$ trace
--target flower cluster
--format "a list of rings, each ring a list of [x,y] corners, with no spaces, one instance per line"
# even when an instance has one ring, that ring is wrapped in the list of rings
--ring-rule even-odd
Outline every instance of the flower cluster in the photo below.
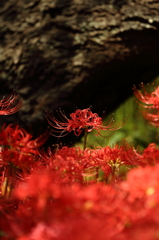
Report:
[[[10,221],[8,228],[8,239],[15,239],[20,240],[24,239],[29,240],[36,239],[40,240],[44,239],[48,240],[53,239],[65,240],[69,239],[73,240],[76,235],[76,240],[87,239],[109,240],[118,239],[126,240],[129,239],[134,240],[149,239],[156,240],[158,235],[158,219],[157,214],[159,210],[159,166],[153,167],[148,166],[145,168],[140,168],[132,170],[128,173],[127,180],[119,183],[117,189],[110,185],[100,184],[95,184],[83,187],[77,184],[69,185],[65,185],[56,182],[56,176],[49,171],[36,173],[32,174],[26,183],[21,183],[19,187],[14,193],[14,197],[15,201],[19,201],[18,210],[12,209],[9,217]],[[2,225],[5,229],[9,220],[4,216]]]
[[[53,128],[52,134],[61,137],[72,131],[77,137],[84,131],[85,135],[84,148],[62,146],[56,149],[49,147],[46,151],[42,147],[47,138],[47,134],[43,134],[36,139],[24,129],[17,125],[3,125],[0,131],[0,239],[5,240],[72,240],[76,239],[119,240],[158,240],[159,214],[159,150],[156,144],[152,143],[142,151],[137,150],[129,144],[121,145],[117,144],[112,147],[108,146],[101,147],[99,146],[93,149],[86,147],[87,134],[93,130],[96,130],[99,136],[101,130],[114,131],[122,127],[125,122],[123,121],[116,123],[112,120],[104,125],[97,113],[92,113],[91,109],[87,108],[82,110],[78,109],[67,118],[64,112],[60,111],[60,120],[49,114],[46,116],[49,123]],[[146,117],[159,110],[158,102],[159,88],[150,94],[145,91],[142,94],[139,90],[134,89],[136,98],[139,103],[146,111]],[[18,111],[21,105],[21,99],[16,105],[15,101],[18,95],[12,94],[7,98],[3,98],[0,102],[1,111],[0,114],[10,114]],[[154,125],[157,126],[157,120]]]

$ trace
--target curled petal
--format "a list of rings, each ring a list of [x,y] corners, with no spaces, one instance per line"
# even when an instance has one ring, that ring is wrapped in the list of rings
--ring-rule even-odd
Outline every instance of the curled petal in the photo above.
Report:
[[[136,100],[139,105],[139,106],[150,109],[158,109],[159,111],[159,87],[154,91],[152,93],[148,93],[144,87],[144,86],[145,85],[141,84],[142,89],[141,91],[136,88],[136,86],[133,87],[134,94],[136,98]]]
[[[1,101],[0,99],[0,115],[8,115],[13,114],[20,110],[20,109],[22,105],[22,101],[21,99],[17,102],[19,96],[13,92],[12,94],[11,94],[7,97],[3,97]]]
[[[146,111],[142,111],[142,114],[144,118],[148,121],[149,121],[150,124],[156,127],[159,127],[159,112],[155,113],[151,113]]]
[[[136,87],[134,87],[134,94],[136,98],[137,102],[140,107],[142,107],[141,112],[144,118],[152,125],[156,127],[159,127],[159,92],[159,87],[156,88],[152,93],[148,93],[145,89],[142,83],[142,92],[136,89]]]

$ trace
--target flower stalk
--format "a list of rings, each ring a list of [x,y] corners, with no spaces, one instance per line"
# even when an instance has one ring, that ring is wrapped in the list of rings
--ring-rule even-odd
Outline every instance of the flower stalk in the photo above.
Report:
[[[2,187],[1,185],[2,197],[3,195],[5,199],[10,199],[12,193],[12,189],[16,186],[14,186],[15,184],[15,180],[16,176],[15,167],[12,163],[9,163],[6,167],[4,174],[4,176],[2,180]]]
[[[84,145],[83,149],[85,150],[87,145],[87,139],[88,133],[86,128],[85,127],[84,134]]]

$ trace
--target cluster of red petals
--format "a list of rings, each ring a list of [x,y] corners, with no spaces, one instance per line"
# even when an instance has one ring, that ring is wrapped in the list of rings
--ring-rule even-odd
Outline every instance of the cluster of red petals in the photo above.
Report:
[[[9,115],[14,113],[20,110],[20,109],[22,105],[22,100],[20,99],[19,101],[18,98],[19,96],[16,94],[14,93],[12,94],[7,97],[5,97],[1,100],[0,101],[0,115]]]
[[[63,147],[62,149],[61,149],[55,153],[48,149],[47,153],[41,151],[40,154],[41,158],[40,160],[47,169],[51,169],[54,173],[56,176],[57,181],[59,181],[65,183],[83,183],[83,179],[82,172],[83,174],[83,169],[85,169],[86,162],[83,162],[81,156],[83,155],[83,151],[79,148],[78,149],[74,148]]]
[[[150,112],[143,110],[142,113],[143,117],[153,126],[157,128],[159,127],[159,111],[158,110]]]
[[[117,145],[113,147],[105,146],[107,147],[99,147],[92,149],[87,148],[83,150],[79,148],[70,147],[63,147],[55,152],[50,149],[46,152],[41,152],[40,155],[41,157],[40,162],[47,168],[53,170],[56,174],[57,179],[59,179],[64,183],[70,184],[75,183],[86,184],[85,179],[87,177],[89,177],[93,180],[88,182],[90,183],[95,182],[99,180],[99,170],[101,169],[104,175],[104,179],[106,179],[112,174],[114,167],[117,173],[121,166],[140,166],[144,167],[148,165],[155,165],[159,163],[159,151],[158,147],[154,144],[150,144],[145,150],[139,152],[132,147],[128,145],[124,146],[119,146]]]
[[[38,156],[38,152],[37,148],[43,145],[46,140],[48,136],[45,134],[41,135],[41,136],[34,140],[32,140],[32,135],[28,133],[24,129],[20,128],[19,127],[18,125],[14,127],[11,124],[7,126],[3,125],[0,134],[1,157],[1,162],[0,160],[1,165],[10,163],[10,162],[14,163],[15,166],[19,168],[25,168],[26,166],[31,167],[31,163],[35,162],[35,157]]]
[[[158,237],[158,228],[159,220],[157,214],[159,211],[159,165],[153,166],[155,167],[147,166],[144,168],[138,168],[129,172],[127,176],[127,180],[121,184],[121,188],[127,192],[127,196],[125,199],[125,205],[129,208],[127,217],[128,217],[127,225],[123,231],[127,239],[142,239],[151,240],[149,239],[156,240]]]
[[[68,240],[66,239],[74,240],[75,236],[77,240],[85,239],[112,240],[125,240],[129,239],[134,240],[157,240],[158,236],[158,229],[159,221],[158,217],[159,209],[159,166],[132,169],[128,174],[127,180],[119,183],[117,188],[100,183],[87,186],[83,186],[75,184],[69,185],[64,185],[56,182],[56,178],[53,172],[48,171],[32,174],[28,181],[20,184],[18,188],[14,193],[14,199],[19,202],[17,209],[9,210],[9,216],[3,215],[3,222],[0,214],[1,232],[6,232],[6,240],[11,239],[24,240],[55,240]]]
[[[1,185],[0,194],[0,239],[5,240],[69,240],[93,239],[102,240],[125,240],[129,239],[134,240],[157,240],[159,237],[159,177],[159,150],[157,146],[152,143],[144,150],[139,152],[129,145],[109,147],[98,147],[94,149],[86,149],[62,147],[63,148],[52,151],[49,147],[48,151],[38,150],[44,143],[47,138],[47,134],[42,135],[33,141],[32,135],[17,126],[13,127],[12,125],[7,126],[3,125],[0,134],[0,179]],[[75,113],[70,114],[70,120],[62,111],[60,117],[60,121],[48,114],[48,122],[52,125],[56,132],[63,136],[72,131],[79,136],[84,129],[90,133],[94,128],[99,135],[101,130],[108,130],[113,131],[118,129],[123,125],[122,121],[116,124],[111,121],[107,124],[102,125],[102,119],[88,108],[83,110],[78,109]],[[145,108],[146,117],[153,124],[157,126],[159,118],[155,111],[159,111],[159,105],[158,101],[159,93],[159,87],[153,93],[149,94],[144,90],[144,94],[134,88],[136,98],[138,99],[139,104]],[[16,95],[12,95],[7,98],[1,99],[0,104],[1,110],[0,115],[15,113],[20,107],[21,103],[15,104]],[[138,167],[128,172],[126,180],[121,180],[119,174],[120,165],[129,165]],[[16,184],[16,176],[24,173],[27,172],[27,178],[24,178]],[[104,175],[102,181],[99,177],[100,169]],[[108,180],[109,176],[114,176],[116,169],[118,172],[115,177],[115,182],[113,177]],[[12,191],[12,198],[7,198]]]
[[[138,152],[133,148],[129,146],[119,146],[117,145],[113,147],[105,146],[107,147],[100,147],[93,149],[86,148],[85,150],[78,148],[68,147],[64,147],[58,150],[54,153],[49,149],[47,153],[42,152],[40,153],[41,157],[41,162],[49,169],[51,169],[58,174],[58,179],[62,179],[63,183],[73,183],[77,182],[85,185],[85,177],[91,176],[94,181],[98,181],[98,171],[100,168],[103,172],[105,179],[113,172],[113,169],[119,170],[121,165],[140,166],[144,166],[148,164],[152,164],[157,163],[157,158],[155,154],[159,154],[159,151],[156,146],[148,147],[147,152]],[[151,158],[150,160],[149,151],[151,151]]]
[[[145,148],[141,155],[139,156],[141,164],[139,165],[143,166],[150,165],[154,165],[159,164],[159,148],[155,145],[157,144],[152,143],[151,144],[150,143],[146,149]]]
[[[134,88],[134,94],[138,103],[143,109],[141,111],[144,118],[152,125],[156,127],[159,127],[159,87],[155,88],[157,89],[151,93],[148,93],[145,89],[142,83],[142,87],[143,93],[140,91],[135,87]]]
[[[103,124],[102,122],[102,118],[97,115],[99,114],[95,113],[92,113],[91,108],[86,108],[88,109],[82,109],[84,110],[77,109],[74,113],[70,114],[70,119],[68,119],[64,113],[65,112],[60,111],[60,119],[62,120],[59,120],[50,114],[47,114],[48,122],[53,128],[53,132],[52,135],[56,136],[58,133],[57,137],[61,137],[66,135],[70,132],[73,131],[76,136],[80,135],[84,129],[88,132],[90,132],[94,129],[96,130],[98,134],[100,134],[100,130],[114,131],[120,129],[123,125],[123,121],[117,122],[119,123],[114,123],[113,118],[110,122]]]
[[[112,212],[117,206],[115,203],[113,209],[109,208],[115,196],[115,191],[111,187],[98,184],[87,187],[83,187],[79,185],[62,185],[56,182],[55,175],[49,171],[47,172],[37,173],[31,176],[28,182],[20,185],[14,195],[16,199],[20,200],[21,204],[19,205],[18,210],[14,216],[10,216],[11,221],[10,224],[11,231],[10,235],[18,240],[23,239],[32,240],[30,239],[40,240],[44,239],[49,240],[57,239],[62,240],[68,239],[73,240],[76,235],[76,240],[87,239],[92,239],[93,236],[96,239],[101,239],[105,236],[109,236],[115,227],[117,219],[119,213],[115,214],[115,210],[114,212],[116,220],[110,219]]]
[[[133,89],[134,90],[134,94],[139,105],[145,108],[150,108],[151,110],[151,108],[159,110],[159,87],[155,88],[157,89],[151,93],[148,93],[144,87],[143,83],[142,85],[141,83],[142,91],[138,90],[135,85]]]

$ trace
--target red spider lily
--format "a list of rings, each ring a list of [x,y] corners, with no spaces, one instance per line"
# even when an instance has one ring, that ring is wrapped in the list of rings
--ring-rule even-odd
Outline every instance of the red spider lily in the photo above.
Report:
[[[143,111],[142,109],[142,114],[144,118],[148,121],[149,121],[149,123],[157,128],[159,127],[159,113],[156,109],[157,112],[151,113],[152,112]]]
[[[114,131],[120,129],[123,125],[123,121],[117,122],[119,123],[114,123],[114,119],[111,119],[108,123],[102,124],[102,118],[97,115],[99,114],[95,113],[92,113],[91,108],[86,108],[88,109],[82,109],[84,110],[77,109],[74,113],[70,114],[70,119],[67,118],[64,112],[60,111],[60,116],[61,120],[56,119],[56,118],[49,113],[50,114],[47,114],[48,123],[54,128],[53,132],[58,133],[60,134],[58,135],[54,135],[56,134],[52,133],[53,136],[60,137],[66,136],[69,132],[74,131],[75,136],[79,136],[85,128],[86,133],[87,132],[91,132],[94,128],[97,132],[99,136],[100,134],[100,130]]]
[[[152,125],[156,127],[159,127],[159,92],[159,87],[155,88],[157,89],[151,93],[148,93],[145,89],[142,83],[142,86],[144,93],[143,93],[135,88],[137,87],[134,87],[134,94],[136,98],[138,103],[141,107],[145,108],[146,109],[142,109],[141,112],[144,118]]]
[[[47,134],[44,134],[34,140],[32,140],[32,135],[28,133],[27,132],[27,131],[22,128],[21,127],[20,129],[18,125],[14,127],[11,124],[7,126],[3,125],[0,134],[0,145],[7,146],[8,146],[11,148],[13,148],[23,152],[37,154],[37,150],[36,149],[44,144],[47,139]]]
[[[63,183],[68,183],[77,182],[82,184],[95,182],[99,180],[103,180],[108,179],[114,170],[114,174],[119,171],[120,167],[123,165],[131,165],[135,166],[144,165],[142,155],[136,152],[135,149],[129,146],[120,146],[116,145],[116,146],[112,148],[108,146],[104,147],[100,147],[93,149],[86,148],[85,150],[78,148],[70,147],[64,147],[54,152],[49,148],[47,153],[41,151],[40,154],[41,159],[40,162],[49,169],[53,170],[55,174],[59,173],[59,179],[61,179]],[[101,178],[99,173],[102,169],[103,174]],[[116,180],[118,177],[116,175]]]
[[[47,139],[48,135],[46,134],[41,135],[41,136],[34,140],[32,140],[32,135],[28,133],[23,129],[20,129],[18,125],[16,127],[12,127],[12,125],[11,124],[6,127],[4,124],[0,133],[0,145],[3,146],[2,149],[1,153],[2,159],[1,163],[4,162],[10,162],[14,163],[17,167],[29,166],[31,162],[35,162],[35,156],[39,154],[37,148],[42,146]]]
[[[157,146],[153,143],[151,143],[151,145],[150,143],[146,149],[145,148],[142,154],[140,156],[140,160],[142,164],[140,164],[144,166],[147,165],[155,165],[159,163],[159,150]]]
[[[23,203],[19,205],[18,210],[15,215],[10,217],[11,221],[10,227],[12,228],[12,233],[15,238],[20,240],[22,236],[29,240],[33,239],[40,240],[44,239],[49,240],[57,239],[58,240],[66,240],[68,239],[73,240],[75,235],[76,235],[77,240],[86,239],[97,239],[101,240],[105,239],[109,239],[109,235],[116,233],[115,236],[121,229],[115,226],[122,217],[122,212],[116,202],[116,191],[111,187],[100,184],[82,187],[82,186],[74,184],[70,186],[57,183],[56,182],[54,173],[46,172],[41,172],[43,173],[31,175],[29,180],[25,183],[21,184],[15,193],[14,196]]]
[[[0,133],[0,165],[2,172],[2,176],[0,176],[1,187],[2,193],[6,198],[10,198],[12,190],[17,184],[18,183],[20,179],[25,179],[26,177],[33,168],[39,168],[39,162],[36,160],[39,160],[38,152],[37,148],[43,145],[47,138],[46,134],[41,135],[40,137],[34,140],[32,140],[32,135],[28,133],[23,129],[20,129],[18,125],[14,128],[10,125],[9,124],[6,128],[4,124]]]
[[[71,148],[68,147],[64,147],[59,150],[55,151],[57,152],[52,152],[50,148],[48,149],[47,153],[41,151],[40,154],[41,160],[47,168],[52,170],[56,176],[57,180],[64,183],[78,183],[76,182],[83,184],[83,174],[85,170],[93,164],[89,163],[89,159],[84,156],[85,155],[85,151],[84,151],[79,148],[75,148],[71,147]]]
[[[112,240],[125,240],[129,239],[134,240],[156,240],[158,236],[158,227],[159,221],[158,217],[159,209],[159,166],[152,167],[148,166],[144,168],[138,168],[130,171],[126,181],[119,183],[118,187],[114,187],[99,183],[84,187],[76,184],[71,185],[57,184],[54,173],[48,172],[42,172],[31,175],[28,181],[20,184],[18,188],[14,191],[13,199],[20,202],[17,210],[8,211],[8,221],[6,221],[6,212],[4,212],[4,217],[1,226],[2,231],[5,231],[11,239],[24,240],[43,240],[41,239],[50,240],[56,239],[59,240],[72,240],[76,237],[77,240],[85,239]]]
[[[153,239],[157,239],[156,237],[158,226],[158,219],[156,215],[159,210],[159,166],[157,165],[153,167],[147,166],[144,168],[140,168],[134,169],[129,172],[127,176],[127,181],[123,182],[121,188],[126,190],[128,194],[125,203],[131,211],[127,211],[128,215],[127,216],[127,220],[128,226],[124,230],[124,234],[126,234],[126,239],[130,239],[135,240],[144,239],[148,240]]]
[[[20,99],[17,103],[16,105],[17,98],[18,100],[18,95],[17,95],[14,93],[13,93],[11,94],[7,97],[5,97],[1,100],[0,101],[0,106],[1,110],[0,111],[0,115],[8,115],[13,114],[18,111],[19,111],[20,107],[21,109],[22,104],[22,100]]]
[[[159,87],[155,88],[157,89],[151,93],[148,93],[144,87],[144,86],[142,83],[141,85],[143,92],[137,89],[135,85],[133,89],[134,90],[134,94],[136,98],[139,105],[145,108],[154,109],[155,109],[159,110]]]

